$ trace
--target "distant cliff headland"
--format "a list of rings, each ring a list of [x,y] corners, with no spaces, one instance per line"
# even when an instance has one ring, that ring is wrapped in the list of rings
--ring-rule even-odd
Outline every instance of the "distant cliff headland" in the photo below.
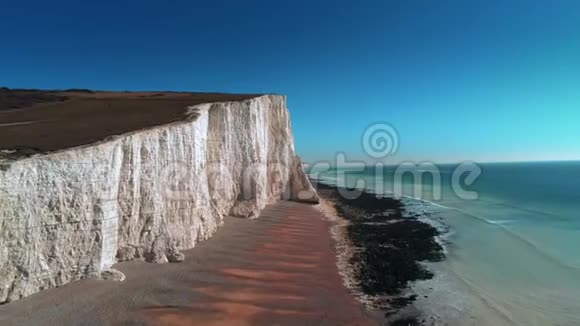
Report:
[[[160,92],[97,92],[86,90],[44,91],[0,88],[0,279],[0,302],[12,301],[42,290],[87,277],[124,277],[110,268],[115,262],[136,259],[159,263],[180,261],[184,258],[180,251],[212,236],[227,215],[256,217],[267,204],[283,199],[317,203],[318,198],[303,170],[301,162],[295,153],[289,116],[283,96]]]

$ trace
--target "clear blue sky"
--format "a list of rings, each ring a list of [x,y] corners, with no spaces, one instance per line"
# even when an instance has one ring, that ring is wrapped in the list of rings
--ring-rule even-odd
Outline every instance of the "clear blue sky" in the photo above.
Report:
[[[387,121],[399,130],[400,150],[394,160],[458,161],[468,159],[482,161],[580,159],[580,1],[491,0],[359,1],[31,1],[3,1],[0,12],[0,85],[12,87],[57,88],[86,88],[120,90],[175,90],[282,93],[288,95],[297,150],[308,161],[331,158],[337,150],[346,152],[350,158],[364,158],[360,144],[364,128],[375,121]]]

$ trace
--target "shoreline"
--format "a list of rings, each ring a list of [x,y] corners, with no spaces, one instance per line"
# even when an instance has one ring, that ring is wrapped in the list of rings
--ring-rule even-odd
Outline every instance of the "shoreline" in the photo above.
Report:
[[[339,190],[347,189],[317,181],[316,185],[321,201],[319,208],[332,224],[330,232],[335,242],[337,266],[342,277],[344,286],[374,315],[383,322],[392,325],[425,325],[430,317],[412,305],[421,293],[415,293],[412,286],[414,282],[431,280],[435,276],[425,263],[443,261],[445,256],[444,240],[440,239],[444,232],[431,223],[425,221],[425,212],[416,212],[409,208],[405,201],[387,197],[379,197],[367,190],[361,191],[361,195],[350,200],[339,195]]]

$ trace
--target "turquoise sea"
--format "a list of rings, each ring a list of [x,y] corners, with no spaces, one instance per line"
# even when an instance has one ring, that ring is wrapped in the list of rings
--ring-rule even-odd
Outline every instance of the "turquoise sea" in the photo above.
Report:
[[[434,183],[435,178],[427,176],[419,180],[410,173],[397,182],[394,176],[397,167],[368,167],[363,170],[332,169],[328,170],[310,169],[311,176],[326,183],[352,187],[359,181],[358,186],[391,195],[398,185],[402,186],[405,201],[410,211],[423,212],[428,219],[445,231],[443,238],[447,252],[447,260],[430,265],[437,275],[433,280],[413,284],[416,291],[422,294],[415,306],[430,315],[432,324],[470,325],[580,325],[580,162],[531,162],[527,163],[496,163],[480,164],[481,174],[473,184],[464,188],[479,194],[477,199],[460,199],[452,187],[451,176],[458,165],[437,165],[441,178],[440,186]],[[421,194],[412,192],[420,182],[423,187]],[[442,192],[440,198],[435,198],[438,189]]]

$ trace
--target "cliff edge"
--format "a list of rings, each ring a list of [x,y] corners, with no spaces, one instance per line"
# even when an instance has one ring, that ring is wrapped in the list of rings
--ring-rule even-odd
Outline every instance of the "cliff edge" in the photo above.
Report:
[[[295,154],[289,116],[283,95],[245,96],[226,102],[200,103],[179,109],[171,109],[171,120],[165,121],[146,119],[139,115],[134,119],[142,119],[141,129],[127,130],[114,129],[115,121],[109,135],[97,134],[91,139],[72,134],[58,138],[60,146],[21,153],[23,148],[10,148],[16,140],[5,140],[0,146],[0,302],[12,301],[42,290],[87,277],[98,277],[118,261],[137,259],[160,263],[183,260],[180,250],[194,247],[196,243],[210,237],[223,222],[224,215],[256,217],[267,204],[283,199],[316,203],[319,199],[303,170],[301,161]],[[0,129],[0,133],[17,131],[18,122],[5,123],[6,119],[1,120],[10,131]],[[107,105],[93,96],[85,101]],[[43,137],[33,137],[29,142],[43,143]],[[51,120],[45,123],[58,123],[58,116],[51,115]],[[22,125],[35,125],[32,120]]]

